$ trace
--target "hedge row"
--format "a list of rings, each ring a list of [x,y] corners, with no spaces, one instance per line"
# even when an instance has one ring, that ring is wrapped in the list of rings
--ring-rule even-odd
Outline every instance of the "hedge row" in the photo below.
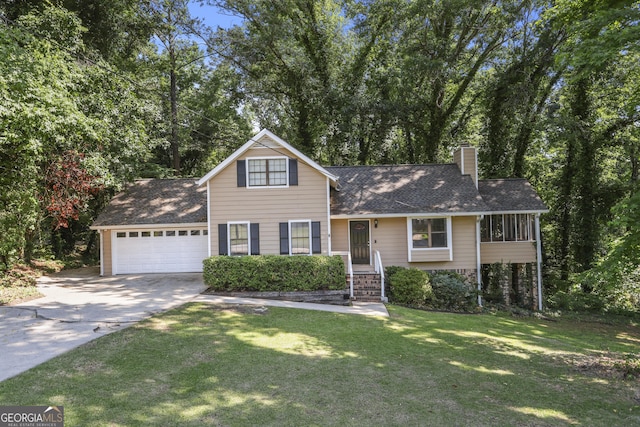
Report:
[[[294,256],[263,255],[238,257],[228,256],[215,256],[205,259],[203,272],[205,284],[213,291],[238,292],[248,291],[271,292],[311,291],[320,290],[338,290],[346,288],[345,272],[344,263],[340,256]]]

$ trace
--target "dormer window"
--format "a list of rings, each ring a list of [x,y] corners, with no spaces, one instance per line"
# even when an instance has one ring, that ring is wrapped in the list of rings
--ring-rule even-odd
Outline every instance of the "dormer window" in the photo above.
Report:
[[[287,177],[287,160],[286,156],[281,158],[253,158],[247,159],[248,163],[248,181],[249,187],[263,187],[284,186],[288,186]]]
[[[298,159],[284,157],[260,157],[248,158],[245,160],[237,160],[237,187],[262,188],[281,188],[298,185]]]

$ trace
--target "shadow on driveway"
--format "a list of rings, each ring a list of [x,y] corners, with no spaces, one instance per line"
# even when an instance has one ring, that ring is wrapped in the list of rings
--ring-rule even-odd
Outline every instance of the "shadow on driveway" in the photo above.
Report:
[[[0,307],[0,346],[2,350],[0,361],[0,381],[7,379],[91,340],[120,329],[155,314],[181,305],[194,299],[205,289],[201,273],[127,275],[123,276],[99,277],[97,268],[82,268],[40,278],[37,288],[46,296],[13,306]]]

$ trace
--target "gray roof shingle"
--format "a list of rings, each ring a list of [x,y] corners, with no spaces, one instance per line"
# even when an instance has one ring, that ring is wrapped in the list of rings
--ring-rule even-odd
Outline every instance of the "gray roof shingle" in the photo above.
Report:
[[[100,227],[122,225],[182,224],[187,223],[206,223],[207,219],[206,202],[207,204],[206,186],[198,187],[194,179],[147,179],[135,181],[122,192],[116,195],[95,221],[93,227]]]
[[[431,165],[395,165],[326,167],[329,172],[339,177],[337,192],[332,189],[331,202],[331,213],[335,215],[399,214],[406,213],[460,213],[483,212],[488,209],[469,175],[462,175],[456,164],[435,164]]]
[[[489,179],[489,180],[479,180],[479,191],[490,211],[497,212],[522,211],[539,211],[546,212],[548,210],[529,182],[525,179]]]

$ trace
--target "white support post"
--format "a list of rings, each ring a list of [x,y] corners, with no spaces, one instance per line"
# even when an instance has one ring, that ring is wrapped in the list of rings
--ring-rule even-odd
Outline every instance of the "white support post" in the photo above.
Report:
[[[476,271],[477,279],[477,285],[478,295],[477,299],[479,307],[482,307],[482,298],[481,293],[482,289],[481,266],[481,230],[480,223],[484,216],[485,215],[479,215],[476,220],[476,250],[477,266],[476,264],[477,272]]]
[[[542,261],[541,244],[540,216],[540,214],[536,214],[535,217],[536,246],[537,254],[537,281],[538,303],[538,310],[542,312],[542,272],[541,265]]]

